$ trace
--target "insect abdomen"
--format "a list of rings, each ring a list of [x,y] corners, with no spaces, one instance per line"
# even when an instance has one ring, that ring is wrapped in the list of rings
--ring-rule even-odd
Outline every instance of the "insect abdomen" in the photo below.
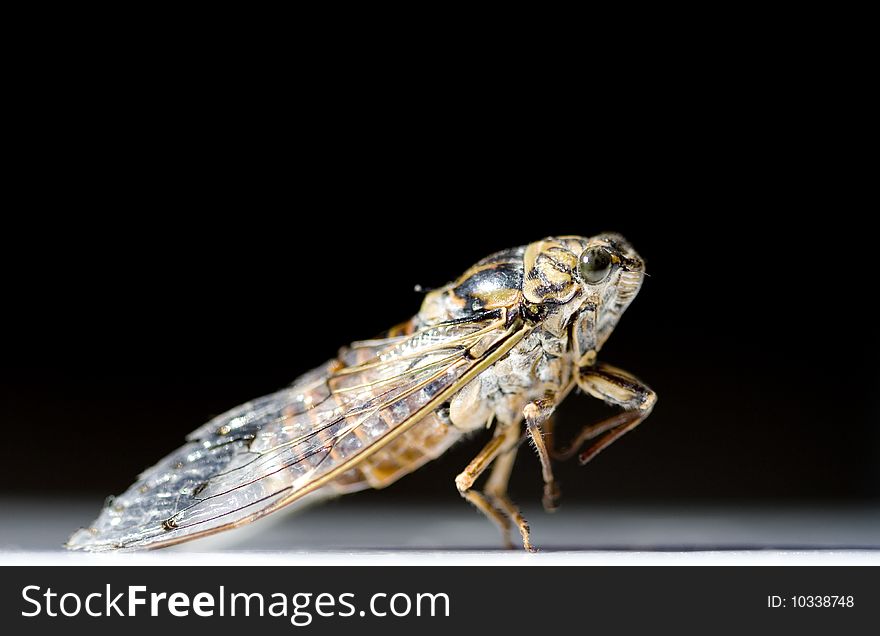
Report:
[[[346,493],[368,488],[384,488],[444,453],[463,434],[460,430],[443,422],[436,414],[432,412],[393,442],[339,477],[334,484],[338,491]]]

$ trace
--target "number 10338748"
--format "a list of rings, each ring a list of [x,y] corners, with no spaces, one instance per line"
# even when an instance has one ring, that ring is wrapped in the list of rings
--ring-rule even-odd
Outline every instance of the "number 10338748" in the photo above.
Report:
[[[777,595],[769,595],[767,598],[767,606],[771,608],[841,608],[839,607],[851,608],[855,606],[854,596],[850,595],[794,595],[785,597]]]

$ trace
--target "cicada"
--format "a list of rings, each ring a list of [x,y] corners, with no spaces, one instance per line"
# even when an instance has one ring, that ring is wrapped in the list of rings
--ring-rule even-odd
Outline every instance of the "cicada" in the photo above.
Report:
[[[384,488],[439,456],[474,430],[492,428],[491,439],[454,480],[458,493],[500,527],[505,537],[516,528],[526,550],[533,550],[528,524],[506,490],[520,443],[527,439],[541,461],[545,508],[553,510],[559,497],[552,461],[578,455],[583,464],[647,418],[656,402],[656,393],[631,374],[597,360],[597,354],[642,286],[645,263],[622,236],[608,232],[589,238],[574,236],[554,237],[498,252],[476,263],[455,281],[426,294],[418,314],[373,339],[357,341],[341,349],[337,357],[306,373],[286,388],[237,407],[209,421],[189,435],[185,444],[150,468],[122,495],[109,499],[94,524],[73,534],[66,547],[92,551],[165,547],[247,524],[302,500],[344,494],[368,488]],[[546,436],[554,409],[575,387],[620,409],[619,414],[584,428],[565,449],[555,449]],[[491,471],[481,489],[474,485],[485,471]]]

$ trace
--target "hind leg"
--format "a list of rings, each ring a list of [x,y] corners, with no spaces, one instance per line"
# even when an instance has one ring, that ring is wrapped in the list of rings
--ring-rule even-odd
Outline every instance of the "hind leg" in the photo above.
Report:
[[[501,510],[505,513],[507,519],[515,525],[520,534],[524,549],[530,552],[536,551],[530,540],[530,528],[528,523],[517,506],[511,501],[507,493],[509,479],[515,462],[518,445],[496,459],[484,491],[491,501]],[[512,547],[509,538],[505,537],[507,544]]]
[[[520,435],[518,426],[498,427],[495,435],[461,473],[455,479],[456,486],[462,496],[471,503],[499,527],[506,547],[513,548],[508,535],[513,522],[521,533],[524,547],[528,550],[533,551],[529,538],[529,529],[528,524],[516,506],[506,497],[507,486],[514,462]],[[491,464],[492,469],[483,492],[473,489],[473,484]]]

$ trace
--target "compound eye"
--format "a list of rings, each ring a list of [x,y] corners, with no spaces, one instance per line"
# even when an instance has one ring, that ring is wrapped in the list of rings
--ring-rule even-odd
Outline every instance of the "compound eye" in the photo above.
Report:
[[[607,248],[603,247],[593,247],[585,250],[582,254],[579,260],[579,269],[580,277],[586,282],[590,284],[596,284],[600,283],[606,279],[611,271],[612,265],[612,259],[611,254]]]

